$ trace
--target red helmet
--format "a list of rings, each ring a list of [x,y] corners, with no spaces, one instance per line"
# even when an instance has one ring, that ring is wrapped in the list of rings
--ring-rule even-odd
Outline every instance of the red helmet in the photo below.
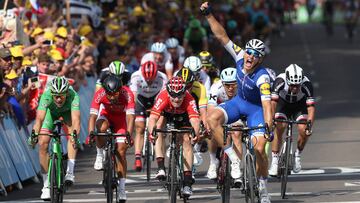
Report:
[[[156,78],[157,72],[157,66],[155,62],[151,61],[149,61],[145,62],[145,63],[141,65],[141,71],[142,75],[147,82],[152,81]]]
[[[168,92],[171,97],[176,97],[180,96],[184,94],[186,90],[186,85],[184,81],[181,77],[176,76],[169,80],[166,86],[166,88]]]

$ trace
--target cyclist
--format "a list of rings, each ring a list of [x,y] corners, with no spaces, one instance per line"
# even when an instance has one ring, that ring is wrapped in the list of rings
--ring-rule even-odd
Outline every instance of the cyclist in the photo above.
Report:
[[[165,43],[167,48],[167,50],[170,54],[172,59],[173,67],[173,73],[182,68],[182,65],[185,59],[185,50],[180,44],[179,46],[179,41],[175,38],[168,38]]]
[[[194,99],[188,91],[186,91],[186,85],[183,79],[175,76],[167,82],[165,89],[160,92],[151,111],[148,128],[150,137],[153,141],[152,132],[161,115],[163,114],[166,121],[169,122],[173,121],[175,129],[192,126],[195,132],[195,137],[191,139],[189,134],[183,134],[181,143],[183,147],[184,165],[184,183],[183,194],[186,196],[192,196],[192,175],[193,153],[191,143],[197,141],[199,137],[200,123],[199,114]],[[165,178],[165,173],[164,158],[163,154],[156,153],[157,159],[162,158],[162,162],[158,162],[159,171],[157,177]],[[157,140],[157,144],[162,143],[164,138],[162,136],[158,136]]]
[[[220,75],[220,81],[218,81],[211,86],[210,95],[208,103],[208,113],[210,113],[220,104],[231,99],[236,95],[237,87],[236,74],[237,72],[235,68],[230,67],[223,70]],[[209,141],[209,145],[210,165],[207,174],[208,179],[213,179],[217,178],[217,170],[219,165],[219,161],[216,157],[216,154],[218,146],[214,138]],[[240,133],[236,132],[232,137],[235,148],[234,148],[240,160],[242,156],[242,148],[241,144]],[[235,176],[234,183],[241,183],[242,179]],[[235,125],[242,125],[241,119],[238,121],[233,124]],[[236,166],[232,166],[231,169],[236,169]]]
[[[129,88],[122,85],[121,80],[117,77],[113,75],[109,75],[102,81],[102,87],[94,95],[91,104],[88,130],[90,135],[92,135],[96,128],[97,132],[105,132],[110,127],[114,133],[130,134],[131,135],[133,131],[135,118],[134,113],[134,107],[135,107],[133,94]],[[127,148],[126,137],[116,137],[116,149],[118,153],[117,171],[118,173],[118,186],[117,190],[119,200],[126,200],[125,184],[127,167],[126,154]],[[103,148],[105,144],[105,137],[96,137],[96,144],[99,149]],[[98,154],[95,159],[101,159],[101,164],[104,157]]]
[[[210,78],[204,70],[202,70],[202,64],[200,58],[196,56],[190,56],[186,58],[184,62],[183,67],[188,68],[195,74],[196,80],[203,84],[204,85],[207,92],[211,91],[210,90],[211,82]]]
[[[256,39],[252,39],[246,43],[244,51],[230,40],[225,30],[211,13],[211,8],[206,1],[199,7],[203,15],[205,15],[211,29],[215,36],[224,46],[236,62],[238,90],[237,95],[232,99],[221,104],[210,113],[207,117],[210,129],[219,146],[223,147],[232,163],[232,177],[236,179],[241,177],[240,164],[240,160],[238,156],[235,152],[232,146],[223,146],[223,131],[222,124],[228,123],[229,124],[239,120],[241,116],[246,116],[247,120],[247,124],[251,127],[258,126],[272,126],[272,119],[273,115],[271,106],[270,83],[270,77],[265,68],[261,65],[264,59],[265,53],[265,44],[260,40]],[[256,156],[257,170],[257,174],[259,178],[259,195],[262,203],[270,202],[270,197],[266,188],[268,172],[268,163],[265,151],[266,140],[264,135],[269,136],[270,133],[267,127],[267,130],[263,129],[255,130],[251,132],[252,139],[254,143],[254,149]]]
[[[295,162],[293,170],[297,174],[301,169],[300,156],[310,135],[312,134],[311,126],[313,125],[315,116],[315,106],[313,87],[311,82],[305,75],[304,77],[302,68],[295,64],[291,64],[286,68],[285,73],[279,74],[275,81],[272,92],[272,101],[273,109],[276,109],[275,114],[275,118],[284,118],[282,119],[292,118],[297,120],[304,120],[308,121],[310,125],[308,126],[304,124],[298,124],[299,138],[298,136],[297,148],[295,154]],[[277,176],[278,172],[278,161],[279,151],[281,144],[281,138],[287,125],[285,123],[276,125],[274,140],[272,144],[272,163],[268,173],[273,176]]]
[[[199,57],[201,61],[202,70],[210,77],[210,81],[211,85],[215,83],[215,82],[219,80],[219,68],[218,70],[214,63],[213,56],[209,53],[211,52],[205,51],[203,51],[199,53]]]
[[[144,141],[144,135],[146,115],[146,111],[153,106],[156,95],[164,88],[167,81],[167,76],[163,73],[158,71],[156,63],[152,61],[148,61],[141,65],[140,69],[132,74],[130,82],[130,88],[133,93],[135,97],[136,104],[135,105],[135,130],[136,134],[135,141],[135,160],[134,169],[137,171],[141,171],[142,167],[141,158],[141,153]]]
[[[158,70],[166,74],[169,79],[172,77],[173,71],[173,65],[171,57],[171,55],[167,52],[165,43],[160,42],[156,42],[151,45],[151,52],[147,53],[142,57],[140,65],[148,61],[153,61],[157,64]]]
[[[102,87],[102,83],[104,79],[105,78],[109,75],[112,74],[117,76],[120,78],[122,78],[124,74],[127,74],[125,64],[118,60],[115,60],[111,62],[108,67],[102,69],[100,73],[99,78],[96,82],[96,86],[95,91],[99,90]],[[124,82],[123,79],[122,82]],[[122,83],[125,84],[127,83]]]
[[[30,137],[36,137],[40,131],[40,134],[47,133],[51,133],[55,127],[53,124],[54,121],[62,118],[69,131],[79,133],[80,131],[80,104],[79,97],[75,90],[70,86],[68,80],[64,77],[55,77],[51,82],[49,87],[41,96],[36,115],[36,119],[33,128],[35,134]],[[48,169],[49,159],[48,148],[51,138],[48,136],[39,136],[38,140],[39,146],[39,155],[43,184],[41,199],[46,200],[50,199],[50,191],[48,177]],[[78,144],[78,140],[76,139],[77,135],[72,134],[72,139],[69,139],[67,146],[68,155],[67,168],[65,177],[65,181],[72,185],[74,182],[74,168],[76,157],[77,149],[74,149],[73,145]]]

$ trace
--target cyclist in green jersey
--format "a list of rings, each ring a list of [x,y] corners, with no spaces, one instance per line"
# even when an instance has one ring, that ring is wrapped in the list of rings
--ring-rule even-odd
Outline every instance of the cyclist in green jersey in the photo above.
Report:
[[[64,123],[70,132],[74,132],[74,129],[78,134],[80,130],[80,106],[79,97],[77,93],[69,84],[68,80],[64,77],[57,77],[52,80],[49,88],[42,95],[38,106],[36,118],[33,130],[36,134],[51,133],[54,128],[53,122],[58,119],[62,118]],[[39,144],[39,156],[43,181],[44,186],[42,190],[41,199],[45,200],[50,199],[50,190],[48,182],[48,168],[49,160],[48,147],[51,138],[48,136],[39,136],[38,140]],[[68,151],[68,155],[67,168],[65,178],[65,182],[72,184],[74,181],[74,167],[77,150],[73,147],[78,141],[70,138],[67,145]]]

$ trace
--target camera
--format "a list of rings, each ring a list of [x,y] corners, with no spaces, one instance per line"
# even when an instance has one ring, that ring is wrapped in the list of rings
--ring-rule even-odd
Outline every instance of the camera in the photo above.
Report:
[[[45,45],[52,45],[53,43],[53,41],[51,40],[46,40],[42,43]]]

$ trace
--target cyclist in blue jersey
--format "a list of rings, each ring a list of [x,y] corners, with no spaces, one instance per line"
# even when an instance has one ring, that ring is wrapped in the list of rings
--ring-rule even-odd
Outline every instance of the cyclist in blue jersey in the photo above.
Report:
[[[272,126],[272,122],[273,114],[271,106],[271,101],[270,86],[271,80],[266,68],[261,65],[265,54],[265,45],[261,40],[253,39],[246,43],[245,50],[242,49],[230,40],[225,30],[211,13],[211,8],[207,1],[201,5],[200,9],[202,13],[206,18],[215,37],[223,44],[225,48],[232,56],[236,62],[238,91],[236,96],[230,100],[221,104],[212,111],[207,117],[208,124],[213,135],[219,146],[224,147],[224,150],[228,155],[232,163],[231,176],[235,179],[241,177],[240,160],[232,146],[223,146],[223,124],[230,124],[238,120],[241,116],[246,116],[248,127],[263,126]],[[259,179],[259,195],[262,203],[270,203],[270,197],[266,188],[268,173],[268,160],[265,151],[265,146],[267,141],[265,137],[269,137],[270,132],[269,128],[251,131],[251,134],[256,156],[257,171],[257,175]]]

